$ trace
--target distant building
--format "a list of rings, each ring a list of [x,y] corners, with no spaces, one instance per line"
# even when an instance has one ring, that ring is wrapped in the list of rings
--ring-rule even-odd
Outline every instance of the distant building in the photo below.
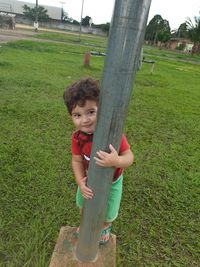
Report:
[[[23,15],[23,10],[24,12],[23,6],[26,5],[30,7],[30,8],[34,8],[35,6],[35,4],[23,1],[11,0],[0,0],[0,12],[13,13],[11,14],[19,15]],[[61,18],[61,8],[57,7],[42,5],[48,12],[48,14],[51,19],[56,20],[60,20]]]
[[[167,43],[167,48],[174,50],[181,50],[185,52],[191,52],[192,50],[192,46],[193,48],[194,43],[188,39],[182,38],[171,38]]]
[[[15,0],[0,0],[0,15],[2,14],[3,15],[8,14],[14,16],[15,20],[16,23],[20,24],[33,25],[33,21],[29,18],[25,17],[23,13],[24,11],[23,6],[26,5],[30,7],[30,8],[34,8],[35,4],[23,1]],[[80,26],[70,23],[64,23],[61,21],[62,9],[61,7],[55,7],[51,6],[41,5],[42,6],[47,10],[47,14],[49,15],[50,19],[49,21],[44,21],[46,22],[39,21],[39,27],[49,28],[52,29],[58,29],[70,31],[75,32],[80,32]],[[102,29],[81,26],[81,30],[82,33],[93,34],[97,35],[106,36],[106,33],[101,30]],[[0,29],[1,27],[1,22],[0,24]]]

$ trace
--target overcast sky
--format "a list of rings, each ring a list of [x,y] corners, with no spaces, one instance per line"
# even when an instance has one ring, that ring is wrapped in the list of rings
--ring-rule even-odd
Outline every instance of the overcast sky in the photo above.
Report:
[[[158,14],[162,16],[162,18],[168,20],[171,28],[171,30],[176,29],[189,17],[193,19],[194,16],[199,16],[200,8],[200,0],[152,0],[148,21],[152,19],[154,15]],[[88,16],[92,17],[92,19],[95,24],[110,22],[112,15],[115,0],[84,0],[83,17]],[[80,21],[81,12],[82,0],[38,0],[39,5],[49,5],[54,6],[61,7],[63,1],[63,7],[70,17],[79,21]],[[23,0],[23,1],[35,3],[37,0]]]

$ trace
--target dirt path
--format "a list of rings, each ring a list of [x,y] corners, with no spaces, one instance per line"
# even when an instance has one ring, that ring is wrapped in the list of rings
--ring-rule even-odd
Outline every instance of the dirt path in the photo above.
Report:
[[[29,31],[21,29],[10,30],[0,29],[0,43],[4,43],[12,41],[27,39],[33,39],[33,36],[38,33],[33,31]]]
[[[48,32],[61,33],[75,35],[79,35],[79,33],[70,32],[66,32],[61,30],[51,29],[41,28],[40,27],[38,32],[35,32],[32,26],[17,24],[16,25],[16,29],[14,30],[0,29],[0,43],[4,43],[12,41],[21,40],[25,40],[25,39],[37,41],[56,42],[54,41],[41,39],[35,38],[33,37],[43,31]],[[90,35],[89,37],[91,37]]]
[[[66,42],[55,40],[45,39],[39,38],[35,38],[36,35],[45,32],[53,32],[65,34],[70,35],[68,34],[77,36],[80,34],[78,33],[71,32],[67,32],[60,30],[48,29],[42,28],[37,32],[36,33],[33,29],[33,27],[24,25],[23,26],[19,25],[15,30],[6,30],[0,29],[0,46],[1,44],[1,43],[5,43],[13,41],[22,40],[29,40],[37,42],[41,42],[58,43],[67,43],[72,44],[72,42]],[[85,44],[81,44],[77,42],[78,43],[73,43],[74,46],[82,46],[93,47],[93,45]],[[87,34],[87,37],[92,38],[94,38],[94,36],[88,36]]]

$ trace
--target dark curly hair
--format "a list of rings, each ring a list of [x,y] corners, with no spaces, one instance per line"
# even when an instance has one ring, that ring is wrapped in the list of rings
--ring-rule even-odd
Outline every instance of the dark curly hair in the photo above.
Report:
[[[99,80],[96,80],[92,78],[85,78],[78,81],[66,88],[63,95],[65,106],[66,104],[69,113],[72,114],[72,110],[78,105],[82,107],[85,105],[86,100],[92,100],[97,102],[98,105],[99,99]]]

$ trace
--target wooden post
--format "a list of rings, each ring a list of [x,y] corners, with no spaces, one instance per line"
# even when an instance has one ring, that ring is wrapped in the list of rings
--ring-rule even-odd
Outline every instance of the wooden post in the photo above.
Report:
[[[101,232],[101,228],[104,221],[106,206],[114,172],[114,168],[103,168],[96,165],[93,158],[98,150],[103,150],[108,151],[109,144],[112,143],[116,149],[119,147],[124,122],[135,76],[136,71],[138,67],[138,62],[145,31],[146,24],[151,0],[116,0],[115,4],[113,20],[112,20],[108,44],[108,50],[105,62],[103,77],[100,88],[100,101],[98,113],[97,124],[93,143],[88,176],[88,184],[94,192],[94,196],[92,200],[85,200],[82,215],[78,242],[76,249],[76,257],[83,262],[93,261],[96,259],[99,245],[99,240]]]
[[[90,66],[90,62],[91,54],[90,52],[86,52],[84,55],[84,58],[83,63],[84,67],[89,67]]]

